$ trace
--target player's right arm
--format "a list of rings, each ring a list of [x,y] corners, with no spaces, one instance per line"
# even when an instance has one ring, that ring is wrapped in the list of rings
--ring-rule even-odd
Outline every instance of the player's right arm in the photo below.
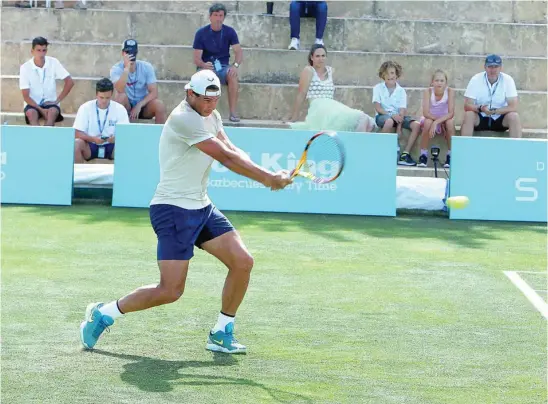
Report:
[[[273,173],[259,166],[249,159],[242,157],[240,153],[230,148],[218,138],[213,137],[193,145],[206,154],[218,161],[232,171],[236,173],[257,181],[273,190],[278,190],[283,188],[292,182],[287,172],[281,171],[277,173]]]

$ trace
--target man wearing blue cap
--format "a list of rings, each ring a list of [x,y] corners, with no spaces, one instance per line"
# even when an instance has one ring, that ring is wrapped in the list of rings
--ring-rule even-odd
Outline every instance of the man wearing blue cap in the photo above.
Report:
[[[113,100],[124,105],[131,120],[155,118],[155,124],[163,124],[166,120],[166,109],[162,101],[158,99],[158,90],[155,72],[153,66],[147,61],[137,60],[138,48],[137,40],[132,39],[126,39],[122,46],[122,54],[123,60],[114,65],[111,69],[110,78],[114,85],[116,92]]]
[[[512,77],[502,72],[502,60],[500,56],[492,54],[486,57],[485,64],[485,71],[474,75],[468,84],[465,94],[465,113],[461,131],[461,136],[472,136],[474,131],[489,131],[504,132],[508,130],[511,138],[520,138],[522,134],[522,129],[518,112],[518,96],[515,83]]]

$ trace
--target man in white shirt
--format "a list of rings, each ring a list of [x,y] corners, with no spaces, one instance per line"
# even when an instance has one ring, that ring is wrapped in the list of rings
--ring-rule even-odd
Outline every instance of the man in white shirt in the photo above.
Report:
[[[75,163],[79,164],[97,158],[114,160],[115,135],[115,128],[117,123],[129,123],[127,111],[124,106],[112,100],[114,87],[112,82],[107,78],[103,78],[96,83],[96,99],[86,102],[79,107],[73,126],[75,130]]]
[[[183,294],[190,260],[193,256],[194,245],[216,257],[228,267],[228,273],[223,290],[221,311],[216,324],[209,334],[206,348],[211,351],[229,353],[246,353],[246,347],[238,342],[233,335],[235,314],[246,292],[254,260],[229,220],[211,203],[207,193],[208,177],[214,159],[233,171],[261,183],[272,190],[280,190],[292,182],[287,171],[273,173],[253,163],[245,153],[231,143],[224,131],[221,117],[215,108],[221,94],[221,82],[212,70],[204,69],[194,74],[185,88],[187,97],[173,110],[164,127],[159,144],[160,180],[150,207],[151,222],[158,239],[157,258],[160,271],[160,282],[156,285],[145,286],[120,299],[107,304],[91,303],[86,310],[86,317],[80,326],[82,344],[85,348],[92,349],[102,332],[123,314],[174,302]]]
[[[45,126],[53,126],[64,119],[61,113],[59,104],[69,93],[74,85],[73,81],[68,72],[56,58],[46,56],[48,45],[47,39],[42,37],[35,37],[32,42],[32,48],[31,53],[34,57],[22,65],[20,69],[19,83],[25,104],[24,110],[26,123],[35,126],[39,125],[40,117],[45,119]],[[64,80],[64,86],[62,92],[57,96],[56,84],[56,80]]]
[[[461,131],[461,136],[472,136],[474,131],[489,131],[504,132],[508,130],[511,138],[522,138],[522,129],[518,112],[518,96],[515,83],[512,77],[502,72],[502,59],[497,55],[491,54],[486,57],[485,64],[485,71],[474,75],[468,84],[465,94],[465,113]]]

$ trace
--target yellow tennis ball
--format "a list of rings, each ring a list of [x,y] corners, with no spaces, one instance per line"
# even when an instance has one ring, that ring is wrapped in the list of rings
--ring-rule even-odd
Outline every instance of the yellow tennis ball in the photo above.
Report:
[[[466,207],[469,203],[469,198],[465,196],[452,196],[454,197],[449,197],[446,202],[446,205],[451,208],[456,209],[461,209]]]

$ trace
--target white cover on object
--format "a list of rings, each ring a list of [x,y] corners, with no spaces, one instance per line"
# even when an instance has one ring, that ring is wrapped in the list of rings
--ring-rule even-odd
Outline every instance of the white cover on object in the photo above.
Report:
[[[443,200],[445,195],[447,180],[443,178],[434,178],[418,177],[398,176],[396,182],[397,187],[396,194],[396,208],[401,209],[444,210],[444,205]],[[74,187],[98,187],[111,188],[113,184],[113,180],[114,164],[74,164]]]
[[[396,209],[411,209],[434,210],[443,210],[444,206],[443,200],[445,195],[447,180],[443,178],[411,177],[402,176],[397,176]]]
[[[92,186],[92,187],[101,185],[107,188],[111,188],[113,184],[113,180],[114,164],[74,164],[74,186],[79,187]]]

